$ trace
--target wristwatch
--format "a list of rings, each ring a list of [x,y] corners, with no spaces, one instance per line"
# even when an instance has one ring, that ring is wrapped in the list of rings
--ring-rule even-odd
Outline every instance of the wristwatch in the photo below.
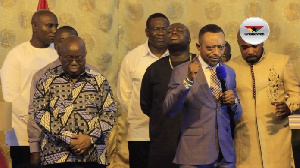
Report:
[[[234,103],[234,105],[237,105],[238,104],[238,100],[239,99],[235,98]]]
[[[239,99],[235,98],[234,102],[235,103],[231,105],[231,110],[235,112],[235,114],[237,110],[238,100]]]

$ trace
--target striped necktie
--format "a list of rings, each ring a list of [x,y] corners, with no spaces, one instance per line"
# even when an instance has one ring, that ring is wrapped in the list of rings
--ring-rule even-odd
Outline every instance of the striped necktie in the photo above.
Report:
[[[210,69],[211,73],[211,77],[210,88],[212,92],[212,93],[217,100],[220,96],[221,91],[220,88],[220,83],[217,77],[216,72],[216,68],[211,66],[207,67]]]

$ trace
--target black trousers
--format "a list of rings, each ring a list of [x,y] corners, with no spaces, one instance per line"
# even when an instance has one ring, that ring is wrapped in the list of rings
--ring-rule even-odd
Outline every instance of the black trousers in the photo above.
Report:
[[[10,155],[12,162],[12,168],[17,168],[23,165],[27,165],[30,164],[30,151],[29,146],[10,146]]]
[[[56,164],[51,165],[43,166],[43,168],[106,168],[106,166],[105,165],[101,165],[97,163],[93,162],[70,162],[66,163],[62,163]]]
[[[150,145],[150,141],[128,141],[129,159],[130,168],[147,168],[148,164],[149,149]]]

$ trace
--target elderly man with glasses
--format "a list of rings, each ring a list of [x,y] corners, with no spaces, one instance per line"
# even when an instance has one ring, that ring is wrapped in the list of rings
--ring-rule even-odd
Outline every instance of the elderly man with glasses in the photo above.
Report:
[[[115,122],[116,107],[110,86],[106,78],[102,75],[86,67],[86,50],[84,42],[80,37],[74,36],[70,36],[62,41],[61,46],[58,53],[61,64],[47,71],[36,84],[36,91],[33,98],[34,106],[34,117],[35,121],[42,130],[41,145],[41,154],[40,159],[41,165],[46,167],[65,168],[65,167],[72,168],[78,167],[87,168],[99,168],[106,167],[108,164],[105,141],[108,137],[111,130]]]

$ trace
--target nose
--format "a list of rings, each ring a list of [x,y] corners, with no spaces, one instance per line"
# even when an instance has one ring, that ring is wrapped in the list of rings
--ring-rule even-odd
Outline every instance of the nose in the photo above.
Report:
[[[256,50],[252,47],[249,47],[248,50],[248,54],[252,54],[251,55],[255,53],[254,51]]]
[[[157,34],[160,35],[166,35],[167,31],[165,28],[159,28]]]
[[[213,54],[215,55],[219,55],[220,53],[220,49],[219,51],[218,47],[214,47],[212,51]]]
[[[163,29],[159,29],[159,30],[158,34],[161,35],[165,35],[165,33]]]
[[[172,31],[172,34],[178,34],[177,30],[176,29]]]
[[[56,26],[52,26],[51,30],[54,34],[55,32],[56,34],[57,28]]]
[[[72,58],[72,60],[70,64],[71,65],[78,65],[78,61],[77,63],[76,58]]]

